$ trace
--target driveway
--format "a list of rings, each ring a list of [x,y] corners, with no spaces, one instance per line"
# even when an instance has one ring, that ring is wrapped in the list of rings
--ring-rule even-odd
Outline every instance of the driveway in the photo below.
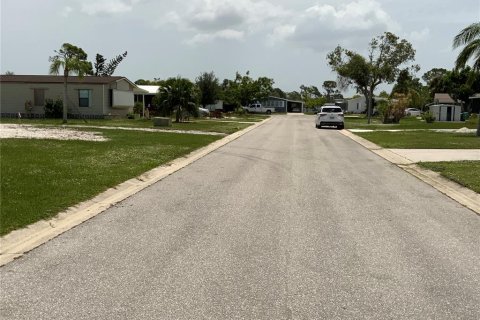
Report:
[[[341,134],[336,130],[316,130],[310,116],[275,116],[272,120],[79,226],[43,245],[0,269],[0,314],[3,319],[74,319],[97,318],[120,319],[473,319],[480,319],[480,252],[478,248],[480,221],[476,214]]]

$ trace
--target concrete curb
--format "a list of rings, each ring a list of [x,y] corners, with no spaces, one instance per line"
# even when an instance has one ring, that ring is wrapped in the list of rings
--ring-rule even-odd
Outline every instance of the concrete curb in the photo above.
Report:
[[[340,132],[371,151],[388,161],[396,165],[402,169],[418,178],[459,203],[473,211],[478,215],[480,215],[480,194],[477,193],[454,182],[443,177],[439,174],[430,170],[422,168],[410,160],[399,155],[389,150],[383,148],[363,138],[358,136],[347,130],[341,130]]]
[[[242,130],[229,135],[189,154],[184,157],[176,159],[169,163],[153,169],[137,177],[126,181],[102,193],[91,199],[69,208],[67,210],[48,220],[42,220],[32,224],[22,229],[16,230],[0,238],[0,267],[21,256],[27,252],[41,245],[63,233],[101,213],[115,204],[131,196],[201,158],[236,139],[247,133],[270,120],[272,118],[268,118]]]

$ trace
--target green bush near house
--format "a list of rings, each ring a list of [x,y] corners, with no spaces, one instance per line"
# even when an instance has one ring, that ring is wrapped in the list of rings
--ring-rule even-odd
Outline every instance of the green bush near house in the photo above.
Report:
[[[426,123],[433,123],[435,120],[435,116],[429,111],[425,112],[422,116],[422,119],[425,120]]]
[[[56,99],[55,101],[52,99],[47,99],[46,98],[44,107],[45,115],[46,118],[62,118],[63,112],[63,101],[60,99]]]

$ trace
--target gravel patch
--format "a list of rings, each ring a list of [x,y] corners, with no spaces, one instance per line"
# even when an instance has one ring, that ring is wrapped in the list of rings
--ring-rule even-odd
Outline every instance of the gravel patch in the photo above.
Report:
[[[103,136],[101,132],[82,131],[63,127],[39,127],[30,125],[8,124],[0,124],[0,139],[9,138],[44,139],[67,140],[99,141],[100,142],[110,140]]]

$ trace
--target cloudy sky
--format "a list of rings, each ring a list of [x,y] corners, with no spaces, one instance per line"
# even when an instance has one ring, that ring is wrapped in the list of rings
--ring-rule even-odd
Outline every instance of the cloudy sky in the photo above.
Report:
[[[1,73],[11,71],[17,74],[48,74],[48,58],[65,42],[79,46],[87,52],[92,61],[98,52],[108,59],[127,50],[129,55],[119,66],[114,74],[125,76],[131,80],[173,77],[179,75],[193,80],[203,71],[214,71],[219,79],[233,78],[236,71],[243,73],[249,70],[252,77],[266,76],[274,79],[275,86],[287,91],[297,90],[301,84],[321,86],[324,80],[335,80],[336,76],[327,66],[325,55],[339,45],[365,54],[370,40],[388,30],[411,42],[416,50],[416,61],[421,67],[418,76],[434,67],[452,68],[457,51],[452,50],[452,39],[463,27],[480,20],[480,0],[247,0],[40,0],[1,0]]]

